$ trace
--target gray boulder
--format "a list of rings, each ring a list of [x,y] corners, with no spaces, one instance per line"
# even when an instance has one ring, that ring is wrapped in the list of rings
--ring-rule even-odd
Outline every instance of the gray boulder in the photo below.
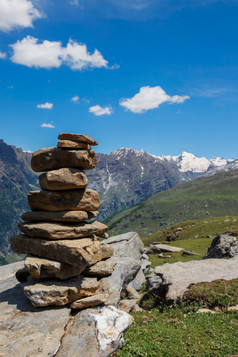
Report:
[[[144,251],[144,245],[138,233],[134,232],[129,232],[127,233],[111,237],[107,239],[106,239],[101,243],[104,244],[102,245],[107,244],[112,246],[114,250],[114,256],[123,258],[126,257],[130,257],[137,260],[140,260],[141,255]]]
[[[126,288],[129,283],[135,278],[141,266],[139,261],[129,257],[123,258],[111,257],[113,258],[108,259],[109,262],[116,263],[114,270],[111,276],[104,278],[100,279],[100,287],[101,291],[106,292],[110,295],[109,296],[105,304],[108,305],[117,306],[120,299],[121,291]]]
[[[234,257],[238,255],[238,243],[236,238],[228,234],[220,234],[215,237],[212,242],[211,246],[208,250],[204,258],[202,259],[221,258],[230,257],[230,258]]]
[[[160,289],[159,288],[163,282],[162,278],[160,276],[155,274],[151,274],[151,275],[146,277],[147,287],[148,290]]]
[[[238,259],[206,259],[206,260],[183,262],[179,262],[171,264],[167,263],[161,266],[157,266],[154,271],[155,275],[157,275],[162,278],[163,282],[162,286],[164,286],[167,291],[166,296],[165,295],[166,300],[176,300],[182,297],[188,288],[190,284],[195,284],[203,282],[211,282],[220,279],[226,280],[230,280],[238,278]]]

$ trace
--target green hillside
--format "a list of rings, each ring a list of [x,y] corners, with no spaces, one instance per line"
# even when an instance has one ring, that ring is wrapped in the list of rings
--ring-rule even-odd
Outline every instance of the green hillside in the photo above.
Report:
[[[110,228],[109,235],[118,234],[130,231],[136,231],[142,236],[146,236],[150,233],[156,232],[164,228],[184,221],[204,219],[207,218],[238,215],[238,170],[224,172],[208,177],[200,178],[177,186],[167,191],[161,192],[153,196],[131,208],[123,211],[116,215],[104,221]]]

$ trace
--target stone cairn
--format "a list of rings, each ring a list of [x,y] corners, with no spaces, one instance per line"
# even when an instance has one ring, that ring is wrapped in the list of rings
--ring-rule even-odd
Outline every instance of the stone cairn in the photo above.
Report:
[[[13,237],[11,241],[11,247],[14,252],[20,254],[27,254],[23,271],[17,274],[18,280],[22,282],[22,276],[27,276],[24,293],[35,307],[46,306],[59,306],[70,304],[71,308],[80,309],[99,305],[104,303],[108,298],[108,294],[100,290],[100,278],[112,275],[114,265],[106,260],[113,255],[113,249],[107,245],[101,245],[99,238],[106,237],[107,226],[94,220],[98,213],[100,202],[98,193],[90,189],[86,189],[88,182],[87,178],[83,170],[96,168],[97,163],[96,156],[91,146],[99,144],[91,136],[79,134],[60,133],[58,137],[59,141],[56,148],[47,148],[38,150],[33,154],[31,162],[32,169],[36,172],[44,172],[38,177],[42,191],[32,191],[28,193],[28,202],[32,211],[24,213],[21,218],[24,222],[17,225],[23,234]]]

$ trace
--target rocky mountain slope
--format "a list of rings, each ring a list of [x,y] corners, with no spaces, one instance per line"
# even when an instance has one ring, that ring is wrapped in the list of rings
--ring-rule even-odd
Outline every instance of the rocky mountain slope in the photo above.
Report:
[[[115,232],[120,233],[130,230],[135,230],[140,234],[144,236],[162,229],[165,227],[184,221],[205,218],[237,215],[238,209],[238,170],[231,170],[233,171],[221,172],[208,177],[204,177],[196,179],[186,183],[181,184],[167,191],[158,193],[133,207],[123,211],[104,222],[109,225],[111,234]]]
[[[177,185],[177,184],[191,180],[201,176],[209,176],[221,171],[226,171],[238,168],[238,159],[233,159],[227,160],[220,158],[214,158],[209,160],[203,157],[199,158],[195,155],[184,152],[178,156],[166,156],[158,157],[147,153],[143,150],[138,151],[132,149],[122,148],[108,155],[102,154],[98,154],[98,165],[96,169],[90,171],[88,175],[89,181],[89,186],[99,192],[102,202],[102,207],[100,211],[100,218],[104,219],[126,208],[128,208],[161,191],[167,190]]]
[[[24,152],[20,149],[6,144],[0,139],[0,250],[1,254],[5,256],[10,249],[9,244],[10,237],[18,232],[17,225],[20,216],[28,207],[26,195],[29,190],[36,189],[38,177],[31,171],[30,164],[31,154]],[[0,256],[1,260],[5,259]]]

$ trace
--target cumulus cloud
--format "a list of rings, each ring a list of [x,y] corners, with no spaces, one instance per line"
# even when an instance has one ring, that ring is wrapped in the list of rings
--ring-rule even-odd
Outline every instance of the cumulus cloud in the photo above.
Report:
[[[51,103],[47,102],[43,104],[39,104],[38,103],[37,108],[42,109],[47,109],[51,110],[53,107],[53,103]]]
[[[93,113],[95,116],[110,115],[112,114],[112,108],[108,106],[104,107],[102,107],[99,105],[94,105],[96,106],[92,106],[89,108],[89,112]]]
[[[0,30],[9,31],[15,28],[20,27],[33,27],[33,21],[37,19],[42,17],[42,14],[33,6],[32,1],[26,0],[0,0]]]
[[[151,109],[158,108],[161,104],[166,102],[171,103],[182,103],[186,100],[190,98],[189,96],[180,96],[176,95],[172,96],[169,95],[159,86],[152,87],[148,86],[140,87],[140,91],[134,97],[130,98],[126,98],[121,100],[120,105],[134,113],[143,113]]]
[[[44,123],[40,125],[42,126],[40,127],[47,128],[55,128],[55,126],[50,123]]]
[[[77,96],[72,97],[71,100],[73,103],[78,103],[80,98],[80,97],[76,95]]]
[[[99,68],[103,67],[107,69],[108,63],[97,49],[91,54],[89,53],[85,44],[81,44],[70,39],[67,46],[63,47],[61,41],[51,41],[45,40],[40,43],[38,39],[31,36],[27,36],[21,40],[11,45],[13,50],[13,54],[11,58],[12,62],[30,67],[43,68],[49,69],[52,68],[58,68],[64,64],[75,70],[80,70],[90,68]]]
[[[6,59],[7,56],[6,53],[0,51],[0,59]]]

